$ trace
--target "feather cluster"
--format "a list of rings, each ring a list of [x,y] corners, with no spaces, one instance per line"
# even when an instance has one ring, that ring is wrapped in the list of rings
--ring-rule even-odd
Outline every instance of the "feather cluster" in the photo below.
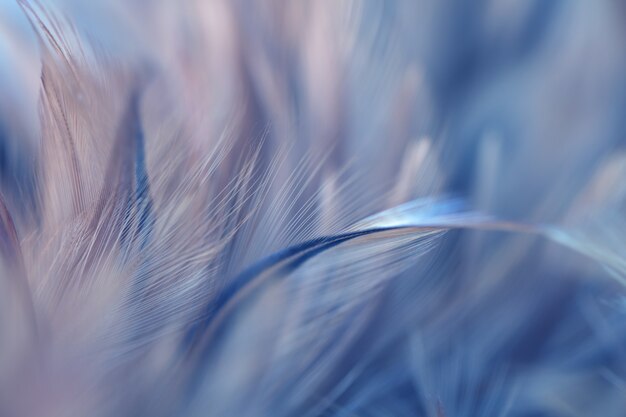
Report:
[[[626,95],[626,7],[619,1],[322,0],[306,2],[282,0],[91,0],[0,0],[0,417],[188,417],[507,416],[626,416],[626,153],[623,148]]]

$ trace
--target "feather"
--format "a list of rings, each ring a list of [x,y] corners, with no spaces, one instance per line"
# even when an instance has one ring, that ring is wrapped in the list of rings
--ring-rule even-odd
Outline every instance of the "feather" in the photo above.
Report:
[[[275,0],[187,2],[20,0],[0,3],[0,100],[0,416],[365,416],[624,415],[626,378],[624,203],[623,105],[626,99],[623,6],[615,2],[407,1],[344,1],[294,2]]]

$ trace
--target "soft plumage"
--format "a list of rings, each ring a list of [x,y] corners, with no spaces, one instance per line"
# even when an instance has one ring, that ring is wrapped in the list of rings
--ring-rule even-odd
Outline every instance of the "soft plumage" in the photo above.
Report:
[[[622,2],[460,0],[336,1],[228,0],[150,1],[0,0],[0,145],[0,416],[364,416],[623,416],[626,411],[626,269],[623,112],[626,101],[626,14]]]

